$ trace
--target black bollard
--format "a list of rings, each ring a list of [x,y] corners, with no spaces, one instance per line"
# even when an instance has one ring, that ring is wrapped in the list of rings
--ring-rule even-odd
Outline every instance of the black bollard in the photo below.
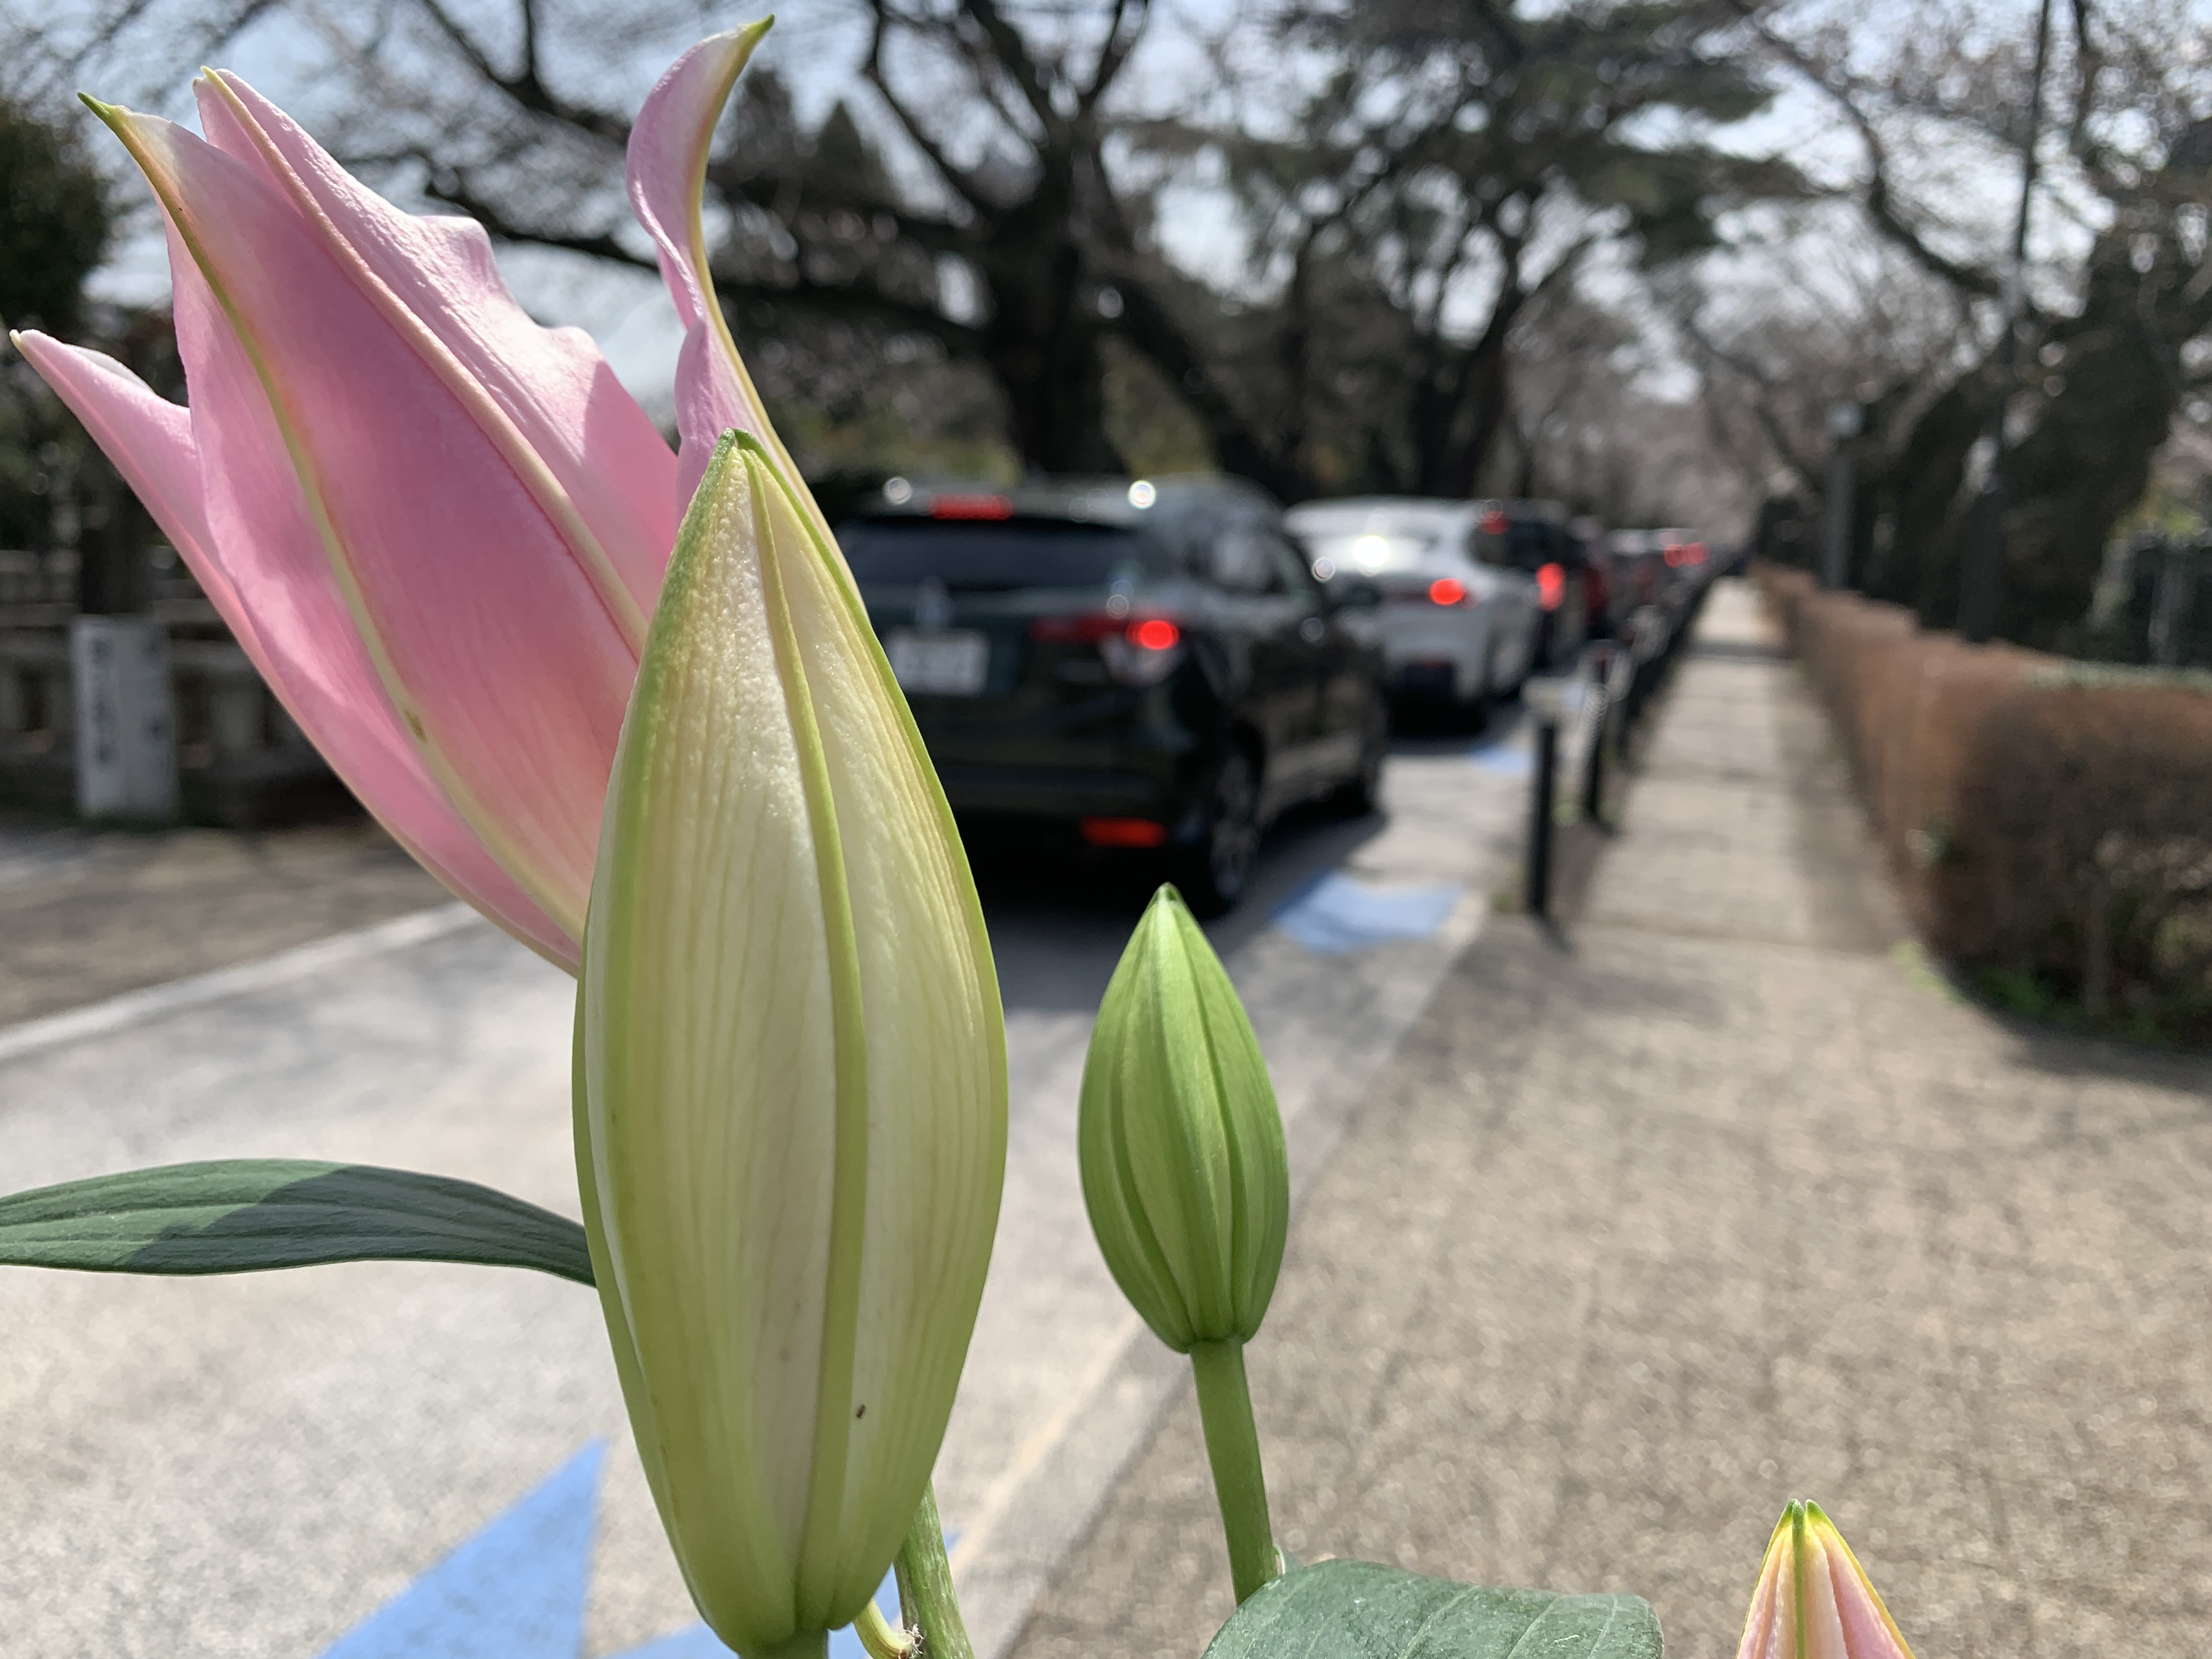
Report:
[[[1596,701],[1587,742],[1582,792],[1582,814],[1593,825],[1601,822],[1604,783],[1603,772],[1607,726],[1611,707],[1603,678],[1593,679],[1589,694]]]
[[[1528,843],[1527,852],[1525,904],[1529,915],[1548,916],[1558,738],[1557,720],[1540,717],[1534,728]]]

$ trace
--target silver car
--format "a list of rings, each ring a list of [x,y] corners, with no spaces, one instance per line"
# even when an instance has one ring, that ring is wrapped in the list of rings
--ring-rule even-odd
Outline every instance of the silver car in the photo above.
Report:
[[[1494,696],[1516,691],[1536,665],[1541,611],[1537,580],[1530,573],[1479,560],[1480,507],[1477,503],[1415,498],[1373,497],[1310,502],[1290,509],[1286,523],[1307,550],[1316,577],[1340,591],[1352,584],[1371,584],[1382,601],[1370,609],[1346,612],[1383,648],[1392,694],[1404,702],[1445,705],[1472,718]]]

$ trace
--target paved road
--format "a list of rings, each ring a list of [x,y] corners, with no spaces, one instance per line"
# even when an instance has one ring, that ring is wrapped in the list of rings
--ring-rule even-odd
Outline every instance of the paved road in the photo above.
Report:
[[[1249,1358],[1273,1511],[1284,1545],[1310,1559],[1352,1556],[1470,1581],[1647,1595],[1682,1659],[1732,1654],[1767,1534],[1786,1498],[1814,1496],[1835,1515],[1922,1659],[2202,1659],[2212,1641],[2212,1061],[2062,1036],[1959,1001],[1913,956],[1821,718],[1766,642],[1747,592],[1723,586],[1667,702],[1626,816],[1577,915],[1555,933],[1501,916],[1452,970],[1293,1221],[1281,1290]],[[1195,1656],[1229,1607],[1226,1565],[1187,1389],[1041,1604],[1019,1659]]]
[[[446,1619],[501,1610],[504,1659],[571,1659],[597,1656],[630,1655],[692,1621],[631,1454],[595,1305],[571,1285],[517,1273],[371,1264],[239,1279],[179,1282],[0,1271],[0,1512],[13,1518],[0,1578],[0,1646],[11,1659],[315,1659],[351,1630],[342,1659],[445,1651],[422,1633]],[[269,963],[0,1031],[0,1187],[11,1189],[135,1165],[226,1155],[313,1155],[436,1170],[483,1180],[574,1213],[565,1098],[570,982],[458,909],[423,913]],[[1039,1589],[1170,1397],[1176,1380],[1113,1290],[1083,1222],[1073,1152],[1073,1103],[1090,1020],[1142,890],[1015,871],[986,876],[987,903],[1007,1004],[1014,1106],[1006,1198],[993,1275],[938,1481],[974,1628],[987,1656],[1012,1641]],[[1323,1165],[1345,1115],[1479,926],[1512,860],[1526,757],[1507,726],[1484,740],[1411,744],[1392,763],[1387,813],[1352,823],[1295,823],[1273,838],[1255,898],[1214,933],[1254,1012],[1283,1101],[1301,1181]],[[457,1594],[374,1615],[469,1539]],[[485,1527],[562,1470],[501,1532]],[[599,1478],[589,1447],[609,1443]]]
[[[444,890],[372,823],[364,818],[243,834],[198,829],[143,834],[0,822],[0,1028],[134,989],[240,963],[443,902]]]

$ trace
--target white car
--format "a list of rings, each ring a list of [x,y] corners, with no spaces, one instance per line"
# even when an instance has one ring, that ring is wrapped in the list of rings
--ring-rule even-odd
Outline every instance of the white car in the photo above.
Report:
[[[1344,613],[1383,648],[1393,695],[1408,702],[1442,703],[1473,717],[1494,696],[1516,691],[1537,665],[1541,611],[1536,579],[1527,572],[1478,560],[1480,504],[1417,498],[1370,497],[1310,502],[1290,509],[1285,521],[1308,552],[1316,576],[1340,592],[1352,584],[1370,584],[1380,593],[1381,604]]]

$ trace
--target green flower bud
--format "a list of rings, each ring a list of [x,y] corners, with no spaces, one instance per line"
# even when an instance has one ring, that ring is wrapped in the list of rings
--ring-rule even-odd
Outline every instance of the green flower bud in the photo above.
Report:
[[[1162,1341],[1182,1353],[1201,1343],[1249,1340],[1259,1329],[1273,1291],[1284,1250],[1289,1202],[1286,1152],[1279,1109],[1251,1024],[1222,964],[1174,887],[1162,885],[1140,921],[1108,988],[1091,1041],[1081,1092],[1079,1139],[1082,1184],[1091,1226],[1116,1283]]]
[[[825,1633],[862,1611],[914,1522],[951,1409],[993,1245],[1006,1137],[1006,1069],[998,989],[975,889],[933,769],[836,552],[760,445],[731,434],[715,452],[679,534],[613,767],[585,939],[577,1031],[576,1120],[580,1179],[595,1273],[640,1455],[686,1582],[707,1624],[745,1659],[824,1653]]]

